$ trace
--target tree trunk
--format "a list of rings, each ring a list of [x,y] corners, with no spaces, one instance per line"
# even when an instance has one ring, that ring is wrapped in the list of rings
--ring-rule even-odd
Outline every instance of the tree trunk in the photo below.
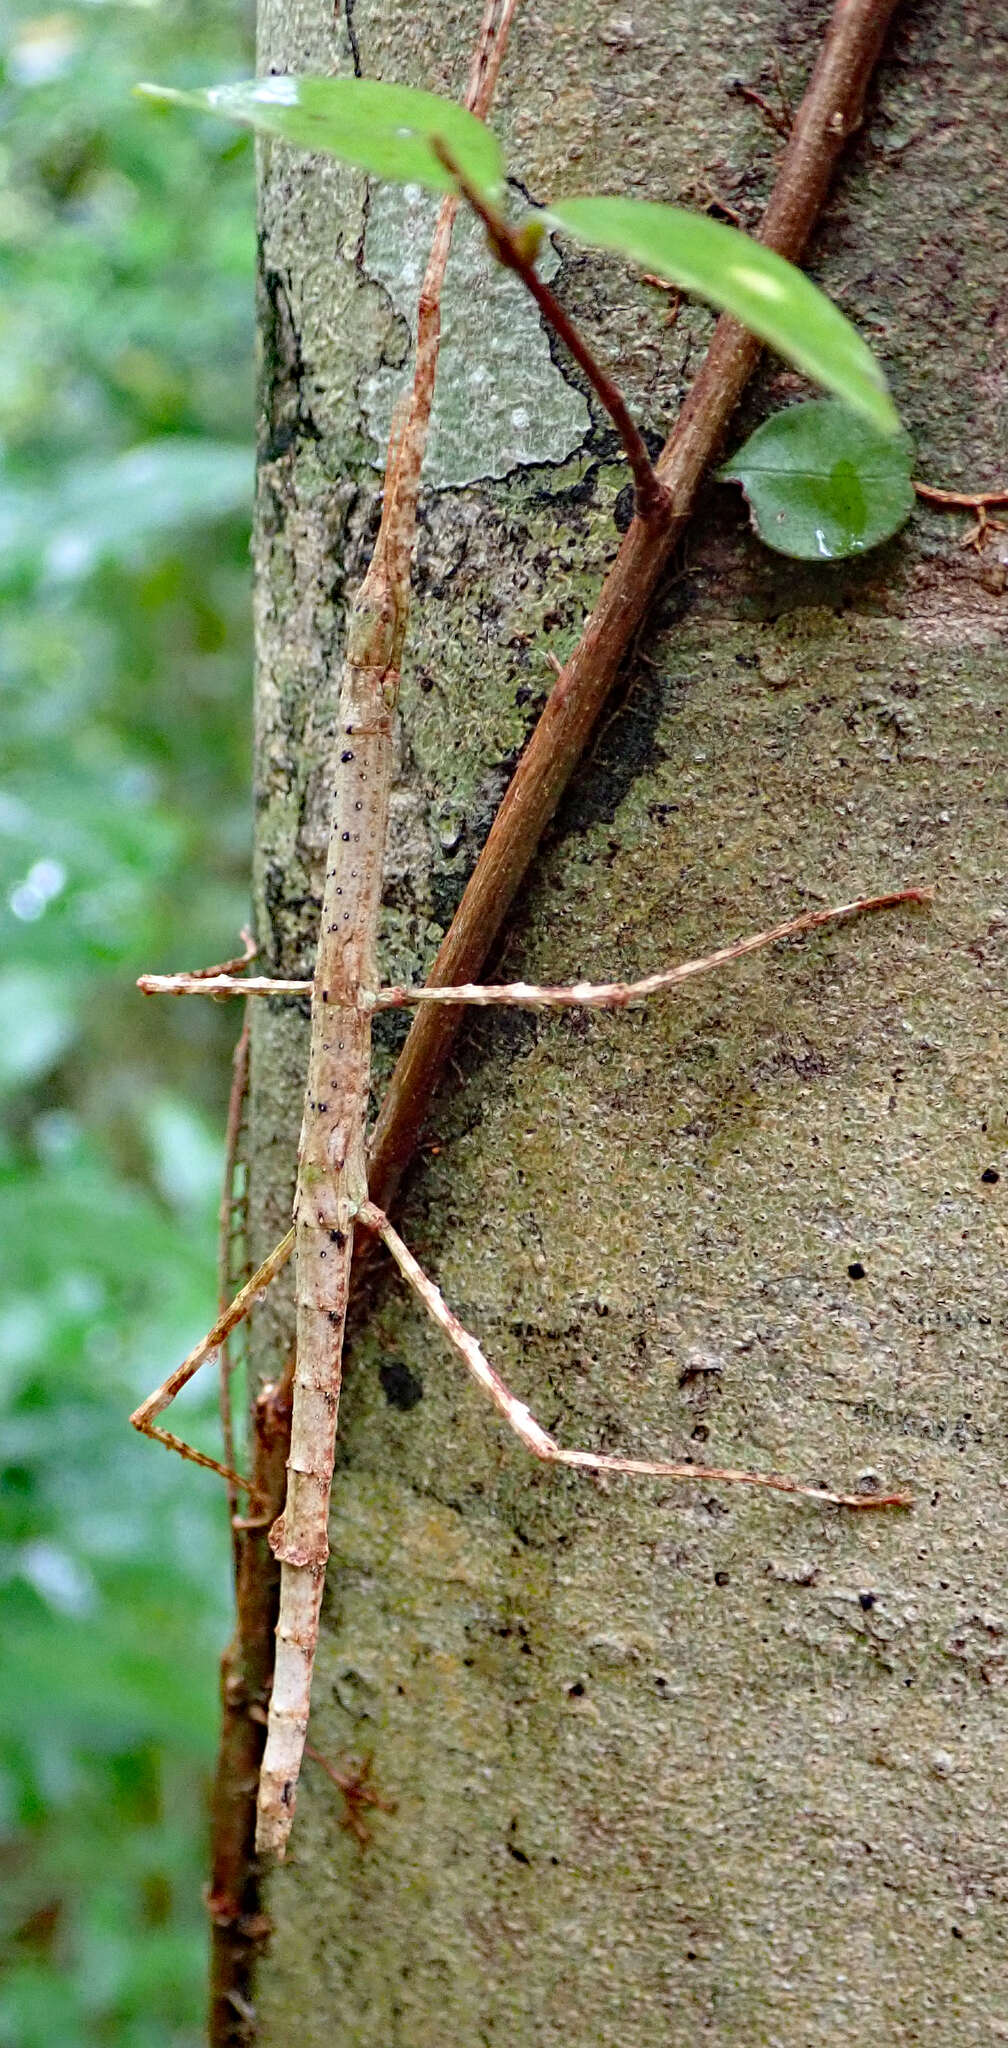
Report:
[[[825,932],[626,1015],[473,1014],[400,1214],[402,1232],[517,1392],[563,1443],[784,1470],[815,1483],[910,1485],[914,1512],[851,1520],[739,1489],[591,1480],[534,1466],[384,1268],[348,1352],[312,1741],[331,1760],[370,1755],[376,1786],[397,1805],[359,1852],[328,1778],[307,1763],[289,1860],[267,1891],[277,1930],[260,1978],[261,2041],[271,2048],[509,2047],[694,2048],[694,2044],[985,2043],[1002,2038],[1008,1880],[1003,1299],[1004,1110],[994,1082],[1002,754],[1004,541],[963,550],[961,521],[930,513],[861,564],[804,568],[763,551],[730,489],[713,485],[508,933],[493,979],[639,975],[809,907],[918,880],[938,885],[937,907]],[[510,282],[493,278],[476,234],[460,228],[448,280],[438,419],[426,472],[388,860],[387,977],[422,978],[552,677],[546,655],[569,651],[617,543],[628,480],[611,432]],[[310,973],[325,850],[342,620],[375,529],[383,430],[405,359],[430,210],[323,162],[274,148],[262,157],[263,442],[256,551],[259,625],[257,915],[266,972]],[[1008,78],[1008,42],[978,5],[905,7],[810,264],[884,357],[928,482],[993,485],[1008,322],[1002,175],[991,100]],[[623,189],[703,207],[716,197],[755,227],[782,145],[735,81],[799,99],[827,13],[800,0],[742,6],[541,0],[518,17],[495,121],[526,190]],[[479,10],[359,0],[348,24],[320,0],[260,0],[264,69],[363,72],[460,94]],[[666,433],[713,324],[703,308],[670,305],[620,265],[566,254],[557,282],[652,435]],[[289,1218],[307,1034],[303,1016],[263,1004],[254,1011],[252,1181],[257,1256]],[[254,1337],[264,1374],[290,1340],[279,1293]],[[772,363],[740,429],[797,389]],[[404,1026],[385,1017],[377,1035],[386,1072]]]

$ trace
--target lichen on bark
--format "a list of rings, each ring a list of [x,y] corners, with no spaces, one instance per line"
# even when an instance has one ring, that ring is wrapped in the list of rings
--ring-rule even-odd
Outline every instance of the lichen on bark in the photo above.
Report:
[[[263,2043],[478,2048],[484,2043],[692,2048],[695,2042],[987,2044],[1003,2026],[1006,1676],[1003,1304],[1005,1133],[994,1004],[1004,979],[996,805],[1003,804],[1005,670],[998,542],[976,559],[937,514],[853,569],[791,567],[758,551],[736,499],[712,492],[523,902],[494,973],[548,980],[647,971],[808,905],[909,880],[937,883],[937,909],[817,937],[626,1017],[474,1017],[403,1210],[402,1230],[520,1394],[565,1442],[776,1465],[845,1484],[868,1467],[915,1490],[915,1514],[866,1527],[747,1495],[580,1479],[531,1467],[393,1279],[383,1280],[349,1352],[313,1734],[324,1753],[373,1753],[376,1781],[398,1802],[363,1858],[344,1832],[326,1779],[305,1777],[289,1867],[269,1888],[277,1932],[259,1984]],[[257,915],[269,965],[289,974],[310,967],[342,621],[373,530],[377,481],[362,392],[377,361],[402,354],[402,320],[359,258],[368,214],[363,181],[276,150],[263,166],[264,442],[257,547],[259,642]],[[593,408],[590,429],[561,464],[425,495],[390,856],[385,941],[396,975],[422,971],[446,923],[521,741],[613,553],[622,470]],[[932,2],[906,12],[812,260],[815,274],[877,341],[931,482],[977,476],[1003,438],[1003,221],[990,97],[1008,70],[985,11]],[[702,204],[704,181],[748,218],[766,196],[777,142],[731,81],[768,85],[773,55],[797,99],[825,16],[817,7],[563,6],[549,0],[520,19],[500,100],[502,132],[530,190],[607,184]],[[675,323],[627,271],[567,258],[558,283],[625,382],[643,424],[664,432],[691,374],[705,313]],[[303,1074],[304,1019],[256,1011],[252,1207],[263,1251],[286,1225]],[[468,9],[357,3],[353,24],[365,71],[459,91],[475,26]],[[316,0],[266,0],[261,53],[278,70],[350,64],[344,30]],[[264,1372],[285,1340],[276,1305],[256,1338]],[[748,412],[793,389],[772,365]]]

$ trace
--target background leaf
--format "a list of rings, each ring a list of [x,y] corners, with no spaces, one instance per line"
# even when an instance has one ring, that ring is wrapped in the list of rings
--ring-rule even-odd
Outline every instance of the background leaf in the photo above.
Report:
[[[253,486],[253,460],[250,446],[171,434],[133,448],[107,461],[86,461],[65,467],[57,491],[9,485],[0,498],[0,578],[4,581],[33,561],[49,577],[61,581],[85,578],[103,561],[135,564],[158,549],[156,545],[175,530],[238,513],[249,517]]]
[[[482,121],[455,102],[418,89],[366,79],[274,76],[189,93],[147,85],[137,88],[143,95],[219,115],[301,148],[326,152],[377,177],[446,192],[454,189],[454,181],[434,153],[430,140],[437,137],[446,145],[468,181],[491,199],[500,191],[505,166],[498,140]]]
[[[820,400],[789,407],[762,425],[718,473],[722,480],[740,482],[750,504],[756,530],[765,544],[793,557],[816,560],[837,559],[863,552],[888,538],[904,524],[916,502],[911,479],[912,446],[906,434],[882,435],[837,402]]]
[[[740,231],[705,217],[659,203],[612,197],[581,197],[550,205],[547,218],[582,243],[619,252],[665,279],[731,313],[790,362],[846,402],[882,432],[895,432],[899,424],[881,368],[851,323],[802,272]]]
[[[51,1070],[75,1037],[71,999],[64,979],[23,965],[0,969],[0,1097]]]
[[[0,220],[0,652],[4,761],[0,808],[0,1807],[0,2043],[13,2048],[200,2048],[206,1994],[206,1796],[217,1726],[217,1659],[229,1627],[227,1514],[219,1489],[131,1432],[127,1414],[200,1335],[215,1301],[210,1152],[219,1149],[235,1020],[216,1005],[146,1005],[130,985],[142,964],[221,957],[248,915],[249,509],[252,462],[254,210],[252,138],[218,123],[157,120],[131,96],[137,76],[204,83],[251,67],[244,14],[226,0],[171,0],[170,6],[73,5],[46,12],[33,0],[10,0],[0,15],[4,188]],[[211,1448],[218,1437],[212,1376],[187,1408],[184,1429]]]

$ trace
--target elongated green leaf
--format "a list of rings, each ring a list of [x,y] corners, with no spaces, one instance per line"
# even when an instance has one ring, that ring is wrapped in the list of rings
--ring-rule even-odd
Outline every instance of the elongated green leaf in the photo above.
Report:
[[[190,92],[148,85],[136,88],[144,96],[215,114],[305,149],[328,153],[377,177],[446,192],[454,189],[454,182],[431,148],[434,138],[444,143],[467,180],[490,199],[501,190],[504,166],[499,141],[481,120],[454,102],[418,89],[366,79],[301,77],[280,75]]]
[[[883,372],[854,328],[822,292],[791,264],[742,233],[721,223],[663,204],[616,197],[582,197],[551,204],[546,217],[586,245],[614,250],[738,318],[758,337],[885,432],[894,432],[900,423],[888,395]]]
[[[823,400],[794,405],[763,424],[719,472],[720,478],[740,483],[750,503],[755,527],[761,538],[777,551],[803,559],[836,559],[863,552],[891,536],[904,524],[915,504],[911,473],[912,446],[906,434],[881,434],[836,401]]]

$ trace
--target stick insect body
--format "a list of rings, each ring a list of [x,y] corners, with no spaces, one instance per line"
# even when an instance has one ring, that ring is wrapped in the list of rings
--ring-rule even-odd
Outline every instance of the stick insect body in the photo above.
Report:
[[[242,979],[229,972],[143,978],[147,992],[301,995],[311,986],[312,1036],[292,1228],[188,1359],[131,1417],[137,1427],[252,1492],[249,1481],[165,1431],[156,1421],[181,1387],[218,1347],[294,1251],[297,1271],[297,1356],[286,1503],[269,1536],[282,1570],[275,1674],[259,1791],[258,1850],[282,1858],[291,1824],[304,1747],[328,1546],[327,1527],[340,1391],[342,1343],[356,1227],[377,1235],[504,1419],[535,1457],[579,1470],[744,1483],[853,1509],[907,1505],[904,1495],[839,1494],[776,1475],[563,1448],[509,1390],[368,1193],[366,1135],[372,1014],[380,1006],[427,1001],[623,1007],[768,944],[855,913],[927,898],[926,890],[908,890],[806,914],[639,983],[550,989],[527,986],[379,990],[376,950],[391,772],[391,745],[406,621],[420,472],[430,416],[439,341],[439,302],[457,196],[442,203],[420,302],[414,384],[409,412],[390,449],[381,525],[372,562],[351,611],[339,696],[337,776],[314,983]],[[468,105],[482,115],[488,106],[517,0],[489,0],[469,86]],[[635,429],[625,435],[641,517],[660,521],[669,510]],[[533,266],[498,220],[488,222],[496,252],[527,278]],[[593,379],[604,403],[613,388],[600,374]],[[549,293],[536,296],[550,318]]]

